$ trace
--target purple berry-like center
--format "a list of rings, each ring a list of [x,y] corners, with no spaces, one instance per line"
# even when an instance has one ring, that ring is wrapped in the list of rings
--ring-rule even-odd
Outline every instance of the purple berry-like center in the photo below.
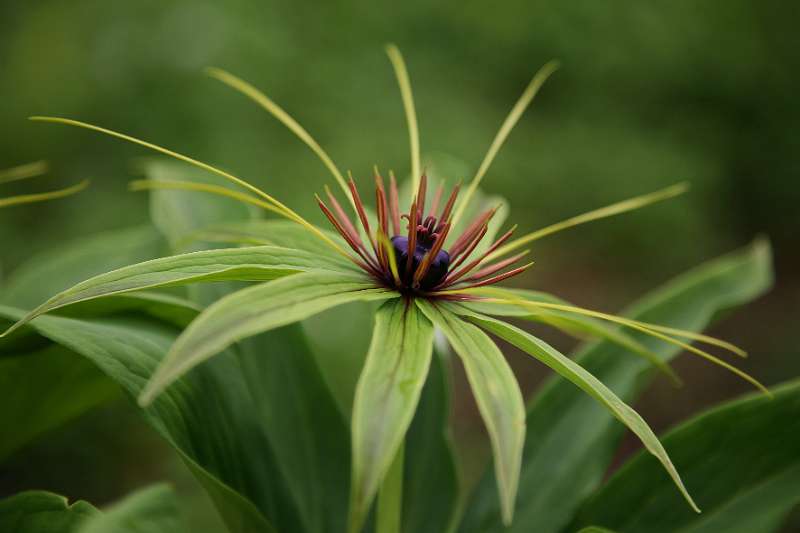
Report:
[[[406,286],[411,286],[413,275],[426,254],[431,248],[420,243],[417,244],[413,253],[412,264],[410,271],[405,270],[409,254],[409,245],[408,238],[404,236],[396,236],[391,239],[395,253],[401,278]],[[440,250],[430,265],[429,269],[420,281],[420,288],[424,290],[429,290],[434,288],[444,280],[449,268],[450,257],[447,251]]]

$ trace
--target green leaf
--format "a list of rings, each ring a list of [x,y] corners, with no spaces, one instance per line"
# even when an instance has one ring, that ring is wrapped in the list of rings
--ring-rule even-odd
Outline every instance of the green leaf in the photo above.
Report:
[[[141,291],[132,293],[124,293],[102,298],[82,301],[60,309],[54,312],[59,315],[79,318],[84,317],[97,317],[123,314],[128,315],[139,314],[159,319],[164,322],[180,327],[185,327],[202,311],[202,307],[187,299],[163,292],[149,291]]]
[[[85,501],[79,501],[69,504],[67,498],[59,495],[44,491],[25,491],[9,497],[0,501],[0,531],[11,533],[77,533],[80,524],[88,518],[96,515],[100,512]]]
[[[294,222],[280,219],[268,219],[266,220],[252,220],[221,223],[198,229],[191,237],[197,241],[212,243],[238,243],[250,245],[271,245],[304,250],[330,258],[341,260],[341,256],[328,245],[312,234],[305,228]],[[321,229],[325,235],[346,248],[346,243],[337,233]]]
[[[0,388],[3,392],[3,400],[0,404],[0,427],[5,428],[0,443],[0,462],[12,453],[47,431],[57,427],[114,397],[119,389],[89,362],[78,357],[73,353],[59,346],[50,346],[39,351],[22,355],[0,357]]]
[[[435,305],[425,300],[417,299],[417,303],[428,318],[442,331],[457,354],[461,357],[469,382],[490,437],[492,446],[503,520],[507,524],[511,522],[517,490],[525,431],[524,403],[517,381],[503,355],[493,341],[477,327],[463,320],[443,305]]]
[[[378,496],[375,514],[375,532],[380,533],[400,533],[402,529],[403,493],[404,475],[404,445],[401,444],[384,477],[378,492]]]
[[[604,528],[596,526],[589,526],[584,528],[583,528],[577,533],[615,533],[614,531]]]
[[[201,251],[156,259],[129,266],[88,279],[54,296],[36,308],[4,334],[8,334],[36,317],[53,310],[82,301],[139,290],[182,285],[200,282],[235,280],[257,281],[270,280],[302,271],[323,269],[327,267],[337,270],[334,266],[307,252],[292,249],[269,246]]]
[[[258,427],[258,411],[244,379],[239,360],[229,354],[214,365],[206,365],[165,392],[151,407],[143,411],[146,421],[174,447],[210,494],[231,532],[274,531],[265,515],[292,531],[294,507],[281,490],[281,476],[275,469],[266,440]],[[91,361],[134,399],[140,393],[146,381],[178,335],[179,329],[146,317],[123,317],[80,319],[46,315],[31,322],[29,327],[51,341],[61,345]],[[23,311],[0,306],[0,316],[14,321],[23,315]]]
[[[604,384],[578,364],[562,354],[543,341],[516,327],[496,319],[478,314],[468,314],[469,319],[514,345],[518,348],[535,357],[596,400],[625,425],[638,437],[650,453],[657,457],[689,504],[698,512],[700,512],[685,487],[666,451],[652,430],[636,411],[626,404]]]
[[[252,395],[256,413],[254,422],[260,422],[274,459],[275,478],[282,478],[284,487],[271,480],[276,489],[280,488],[297,510],[297,527],[280,521],[281,530],[342,533],[346,527],[351,454],[349,428],[346,420],[338,409],[317,367],[302,330],[297,324],[248,338],[237,345],[245,384]]]
[[[272,493],[269,504],[260,506],[276,527],[284,531],[341,532],[346,526],[350,457],[349,429],[344,417],[338,412],[310,351],[299,324],[249,337],[231,348],[239,362],[241,379],[231,383],[231,387],[247,387],[255,408],[247,422],[259,428],[258,435],[264,438],[254,449],[258,456],[245,458],[268,474],[269,486],[258,486],[258,492]],[[353,267],[296,222],[251,220],[253,212],[243,205],[222,197],[193,192],[155,189],[151,191],[151,213],[155,223],[175,247],[194,250],[219,246],[220,235],[212,235],[209,243],[198,237],[209,233],[210,226],[258,224],[258,230],[271,239],[235,236],[228,242],[277,245],[286,248],[304,249],[319,259],[320,266],[331,261],[349,271]],[[196,302],[208,305],[238,288],[232,282],[191,286],[188,292]],[[177,179],[207,183],[208,175],[167,167],[161,171],[151,168],[147,176],[154,180]],[[231,357],[222,357],[207,365],[217,369],[230,367]],[[346,310],[349,318],[354,311],[363,315],[365,304]],[[338,319],[336,327],[352,336]],[[341,353],[336,353],[337,363],[341,364]],[[266,500],[259,493],[256,502]],[[347,403],[347,413],[352,402],[352,396]],[[220,506],[224,512],[230,506]]]
[[[771,400],[760,395],[750,395],[716,407],[685,422],[668,433],[663,439],[664,444],[679,464],[687,482],[705,511],[700,515],[686,512],[666,489],[663,477],[657,475],[648,456],[637,455],[625,464],[579,511],[577,523],[598,523],[622,532],[683,533],[742,533],[775,531],[792,507],[800,501],[800,382],[796,380],[773,390],[776,396]]]
[[[352,470],[350,531],[359,531],[378,488],[398,451],[414,415],[430,364],[433,339],[433,325],[407,298],[397,298],[383,304],[376,314],[373,334],[366,361],[357,385],[352,417],[352,445],[353,449]]]
[[[430,369],[413,421],[406,435],[402,530],[407,533],[440,533],[448,530],[460,500],[460,480],[450,433],[450,411],[449,354],[443,354],[435,347]]]
[[[528,436],[520,484],[520,498],[515,522],[509,531],[522,533],[532,530],[543,533],[560,531],[568,522],[579,505],[601,482],[610,463],[622,433],[622,426],[609,414],[565,379],[555,376],[531,399],[527,420]],[[624,316],[693,331],[702,330],[719,312],[753,300],[772,285],[772,276],[769,244],[763,241],[757,241],[749,247],[696,268],[653,292],[627,311]],[[591,345],[580,352],[574,360],[613,390],[624,401],[632,403],[654,376],[652,366],[644,360],[618,357],[616,345],[606,341]],[[474,493],[461,526],[461,532],[503,532],[497,506],[490,497],[493,481],[487,474]],[[631,336],[667,361],[676,356],[679,350],[673,346],[650,339],[636,333]]]
[[[181,334],[143,392],[140,401],[145,405],[171,383],[196,365],[218,353],[239,340],[302,320],[326,309],[349,302],[378,300],[396,297],[397,293],[376,286],[374,282],[364,276],[347,275],[338,273],[308,272],[247,288],[224,297],[209,307]]]
[[[67,242],[55,248],[36,254],[16,269],[8,278],[0,291],[0,303],[26,309],[31,309],[53,295],[87,278],[134,263],[157,257],[162,253],[164,245],[163,240],[151,226],[105,232]]]
[[[81,525],[76,533],[181,533],[187,530],[179,512],[176,495],[168,485],[160,484],[136,491],[110,506],[101,513],[96,514],[90,517]]]
[[[534,312],[513,304],[498,304],[476,301],[463,303],[463,307],[485,314],[493,316],[507,316],[516,317],[549,325],[569,335],[579,337],[588,336],[609,341],[644,358],[678,383],[681,381],[666,362],[662,361],[656,353],[648,349],[628,334],[618,328],[607,326],[603,321],[591,317],[576,315],[561,311],[541,309]],[[500,295],[506,295],[511,299],[526,300],[559,304],[569,304],[565,300],[543,292],[520,289],[511,289],[503,288],[494,290]]]

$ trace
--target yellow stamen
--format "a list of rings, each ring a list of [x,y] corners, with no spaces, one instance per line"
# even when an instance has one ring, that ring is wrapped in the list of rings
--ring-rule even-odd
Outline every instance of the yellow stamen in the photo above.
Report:
[[[329,170],[348,198],[350,198],[348,188],[342,174],[329,156],[311,135],[294,119],[284,110],[274,102],[265,94],[247,82],[228,72],[217,68],[207,68],[206,72],[210,76],[233,88],[248,97],[271,114],[292,132],[312,150]]]
[[[65,197],[79,192],[86,188],[89,184],[89,180],[83,180],[77,184],[66,188],[47,192],[30,194],[18,195],[5,198],[0,198],[0,208],[16,205],[31,203],[55,199]]]
[[[558,68],[558,62],[550,61],[537,72],[504,121],[494,139],[477,172],[458,207],[453,218],[454,226],[463,214],[471,199],[491,164],[510,133],[549,76]]]
[[[418,126],[415,108],[409,75],[402,54],[395,44],[390,44],[385,47],[397,78],[406,117],[408,127],[411,153],[411,177],[412,183],[411,192],[413,202],[413,194],[417,191],[420,178],[420,148]]]
[[[378,242],[385,249],[388,259],[388,261],[393,278],[397,286],[400,286],[401,284],[394,247],[388,237],[379,229],[377,232]]]
[[[486,260],[494,260],[534,241],[557,232],[585,223],[635,210],[651,204],[677,196],[687,191],[689,187],[688,183],[682,182],[658,191],[635,197],[576,216],[535,231],[519,238],[501,247],[490,255]]]

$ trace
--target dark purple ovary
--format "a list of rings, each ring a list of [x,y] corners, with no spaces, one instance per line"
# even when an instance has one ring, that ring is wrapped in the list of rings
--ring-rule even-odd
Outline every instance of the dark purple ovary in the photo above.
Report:
[[[412,264],[410,272],[406,271],[406,266],[408,259],[408,238],[404,236],[395,236],[391,240],[395,252],[400,275],[405,285],[410,286],[412,282],[413,274],[417,269],[423,258],[430,248],[417,243],[412,259]],[[420,288],[424,290],[429,290],[434,288],[444,280],[448,271],[450,260],[449,254],[445,250],[440,250],[426,273],[420,281]]]

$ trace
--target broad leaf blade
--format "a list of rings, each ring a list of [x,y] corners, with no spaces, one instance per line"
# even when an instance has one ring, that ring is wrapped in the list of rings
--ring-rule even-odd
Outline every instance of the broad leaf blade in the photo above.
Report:
[[[496,319],[478,314],[469,314],[469,319],[541,361],[560,375],[574,384],[605,407],[609,412],[629,428],[641,441],[650,453],[657,457],[689,504],[698,512],[697,506],[692,499],[666,451],[652,430],[636,411],[626,404],[604,384],[578,364],[562,354],[543,341],[516,327]]]
[[[379,486],[398,450],[414,415],[430,364],[433,339],[433,325],[410,300],[398,298],[383,304],[376,314],[373,334],[366,361],[357,385],[352,417],[353,473],[351,487],[351,506],[350,531],[356,531],[360,529]]]
[[[517,381],[503,355],[493,341],[476,326],[465,321],[442,305],[436,305],[424,300],[417,299],[418,304],[428,318],[441,330],[463,362],[469,382],[490,437],[493,451],[503,522],[507,524],[511,521],[516,497],[525,431],[524,403]]]
[[[180,336],[151,379],[140,401],[147,403],[172,382],[193,367],[239,340],[302,320],[324,310],[347,302],[377,300],[395,297],[397,293],[376,287],[374,282],[366,277],[331,273],[308,272],[241,290],[224,297],[206,309]]]
[[[264,517],[272,509],[271,519],[292,528],[292,505],[286,501],[274,473],[269,467],[269,448],[255,426],[258,418],[253,400],[243,380],[238,360],[229,354],[213,365],[206,365],[168,391],[143,413],[147,422],[172,444],[212,497],[231,531],[237,533],[248,533],[252,531],[275,531]],[[146,380],[177,337],[179,329],[146,317],[124,317],[80,319],[46,315],[31,322],[29,327],[48,339],[88,359],[134,399],[141,392]],[[0,306],[0,316],[12,320],[20,318],[24,312]]]
[[[345,529],[350,468],[350,439],[346,421],[337,409],[318,369],[301,327],[297,324],[260,334],[237,343],[230,351],[237,353],[241,378],[230,386],[246,386],[252,397],[254,415],[249,421],[265,439],[255,451],[259,456],[246,458],[250,463],[268,473],[269,487],[259,486],[259,492],[273,492],[273,497],[265,512],[278,529],[285,531],[329,532],[338,533]],[[330,263],[349,271],[354,267],[299,224],[280,220],[255,220],[249,207],[224,197],[193,192],[155,189],[151,191],[151,217],[177,251],[220,247],[226,237],[209,228],[221,225],[257,225],[261,234],[250,238],[235,234],[229,244],[266,244],[304,250],[318,259],[318,267]],[[230,282],[190,286],[188,293],[200,304],[210,304],[239,288]],[[150,180],[173,179],[205,183],[210,180],[207,175],[168,165],[164,167],[146,167]],[[352,337],[354,324],[345,325],[338,319],[336,329]],[[222,357],[209,364],[215,368],[230,366],[231,359]],[[347,313],[363,313],[364,304],[353,304]],[[347,413],[353,400],[351,396],[347,403]],[[210,234],[209,241],[201,237]]]
[[[795,381],[773,390],[775,395],[774,399],[751,395],[717,407],[682,424],[668,433],[663,439],[664,444],[679,463],[685,478],[703,507],[704,513],[698,516],[684,510],[666,488],[665,479],[657,473],[649,456],[637,455],[619,470],[581,509],[576,523],[597,523],[621,532],[684,533],[742,533],[775,531],[780,522],[800,498],[800,381]]]
[[[10,329],[8,333],[40,315],[71,304],[102,297],[140,290],[183,285],[191,283],[234,280],[255,281],[271,280],[298,272],[321,269],[331,265],[304,251],[270,246],[239,248],[201,251],[156,259],[129,266],[88,279],[54,296],[38,307]]]
[[[281,489],[297,510],[297,520],[300,526],[281,525],[284,530],[342,533],[346,526],[350,469],[350,439],[347,421],[338,410],[319,370],[300,326],[292,325],[244,340],[236,346],[245,383],[252,396],[257,419],[252,421],[260,423],[272,454],[275,473],[269,481],[277,490],[279,477],[283,480]]]
[[[520,484],[520,495],[516,521],[508,531],[521,533],[533,530],[543,533],[557,532],[568,523],[577,507],[601,482],[622,434],[622,428],[611,415],[563,378],[553,377],[531,400],[527,419],[528,435]],[[693,331],[703,330],[719,312],[753,300],[772,285],[771,257],[769,245],[764,241],[756,241],[752,246],[705,264],[681,276],[645,297],[624,315],[632,318]],[[654,376],[651,365],[644,360],[618,357],[618,347],[608,342],[601,342],[586,347],[574,359],[628,403],[633,402]],[[488,474],[474,493],[461,527],[462,532],[505,532],[501,525],[499,509],[491,497],[493,481]],[[679,349],[633,333],[635,339],[667,361],[676,356]]]
[[[170,487],[162,484],[139,490],[125,497],[102,512],[88,518],[78,529],[75,533],[181,533],[187,531],[186,526],[181,517],[177,502],[177,497]]]
[[[4,396],[0,406],[0,427],[4,428],[0,446],[0,462],[13,452],[47,431],[55,428],[116,396],[118,388],[89,362],[79,358],[73,353],[59,346],[50,346],[42,350],[28,354],[0,357],[0,390]]]
[[[79,527],[86,519],[99,514],[98,510],[83,500],[69,504],[66,497],[44,491],[26,491],[14,495],[0,501],[0,531],[11,533],[77,533]]]

